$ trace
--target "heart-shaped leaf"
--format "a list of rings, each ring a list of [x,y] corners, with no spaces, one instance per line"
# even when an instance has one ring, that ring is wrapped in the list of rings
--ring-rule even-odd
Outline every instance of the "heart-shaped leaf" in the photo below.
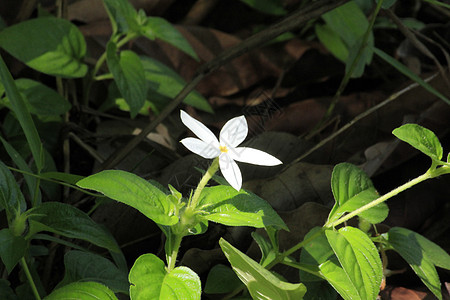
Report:
[[[129,280],[131,284],[130,289],[130,295],[131,299],[142,300],[146,299],[173,300],[199,300],[201,295],[201,284],[200,279],[196,273],[187,267],[178,267],[168,272],[163,261],[153,254],[143,254],[135,262],[129,274]]]
[[[99,283],[95,282],[76,282],[54,290],[51,294],[45,297],[44,300],[51,300],[72,299],[95,300],[118,300],[113,291],[112,291],[105,286]]]

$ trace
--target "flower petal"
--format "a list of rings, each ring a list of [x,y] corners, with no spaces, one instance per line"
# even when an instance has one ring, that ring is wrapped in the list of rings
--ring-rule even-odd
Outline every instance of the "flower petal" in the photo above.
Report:
[[[241,189],[242,183],[242,176],[240,170],[238,166],[230,156],[226,153],[222,153],[219,158],[219,162],[220,168],[221,171],[223,176],[232,187],[238,191]]]
[[[187,148],[191,151],[207,159],[214,158],[220,155],[221,152],[220,152],[219,148],[205,142],[199,139],[195,138],[186,138],[180,141],[186,148]]]
[[[241,117],[236,117],[228,121],[221,130],[219,138],[221,144],[228,146],[235,147],[242,143],[245,139],[248,133],[248,127],[247,122],[244,116],[239,116]]]
[[[219,149],[219,144],[217,139],[213,132],[200,122],[192,117],[182,110],[180,110],[180,116],[183,123],[200,139],[208,144],[211,144],[218,147]]]
[[[237,161],[242,162],[258,165],[267,166],[273,166],[278,165],[283,163],[280,160],[273,156],[267,153],[260,150],[255,149],[246,147],[237,147],[228,152],[229,156],[233,159]]]

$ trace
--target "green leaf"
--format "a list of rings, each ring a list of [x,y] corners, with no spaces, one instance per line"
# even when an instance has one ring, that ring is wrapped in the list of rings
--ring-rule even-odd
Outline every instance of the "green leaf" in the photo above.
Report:
[[[273,226],[278,229],[288,229],[284,222],[267,202],[254,194],[243,190],[237,191],[233,188],[229,186],[217,186],[213,187],[208,187],[204,188],[200,197],[199,205],[205,213],[201,218],[211,221],[223,224],[229,226],[247,226],[259,228]]]
[[[436,244],[423,236],[415,232],[405,228],[398,227],[394,227],[389,230],[389,234],[392,234],[396,236],[402,235],[402,236],[411,240],[415,240],[420,246],[423,251],[430,261],[437,266],[445,269],[450,270],[450,255],[446,251]]]
[[[378,48],[374,48],[374,53],[398,70],[400,72],[406,76],[420,85],[425,89],[442,100],[448,104],[450,104],[450,100],[444,95],[438,91],[409,69],[404,65]]]
[[[340,265],[336,257],[331,258],[319,266],[320,272],[326,279],[331,286],[346,300],[366,300],[360,296],[359,292],[349,277],[344,270]]]
[[[165,267],[164,262],[156,256],[152,254],[143,254],[135,262],[129,274],[130,290],[130,295],[131,299],[140,300],[150,299],[171,300],[195,300],[200,299],[201,293],[201,284],[200,279],[196,273],[187,267],[178,267],[168,272]]]
[[[8,98],[11,104],[13,110],[22,128],[33,156],[38,172],[43,168],[44,164],[42,151],[43,147],[37,130],[25,103],[20,94],[15,83],[2,58],[0,56],[0,80],[3,84]]]
[[[55,290],[50,294],[43,300],[68,300],[72,299],[93,300],[117,300],[117,298],[112,291],[105,286],[99,283],[95,282],[79,282],[75,283],[72,283],[61,288]]]
[[[0,295],[2,295],[2,299],[5,300],[19,300],[10,286],[10,282],[5,279],[0,279]]]
[[[145,73],[145,78],[150,84],[150,92],[155,91],[160,94],[173,99],[184,87],[186,83],[183,78],[170,68],[158,61],[149,57],[142,56],[140,57]],[[191,106],[207,112],[214,112],[208,102],[201,94],[196,91],[193,91],[187,95],[183,102]]]
[[[309,243],[305,244],[301,251],[299,262],[303,264],[315,265],[319,265],[327,261],[334,253],[330,245],[329,244],[324,232],[316,237]],[[299,272],[300,278],[302,282],[309,282],[322,281],[323,279],[319,277],[313,275],[307,272],[300,270]],[[308,240],[312,236],[316,234],[320,231],[322,231],[322,227],[314,227],[305,235],[304,240]]]
[[[178,223],[178,219],[174,214],[174,204],[167,199],[167,195],[145,180],[134,174],[119,170],[106,170],[83,179],[76,184],[80,187],[93,190],[101,193],[110,198],[133,207],[158,224],[171,226]]]
[[[442,300],[440,285],[440,281],[436,270],[434,264],[447,267],[449,263],[448,256],[443,253],[439,247],[418,234],[403,228],[395,227],[390,229],[387,235],[390,246],[406,260],[416,274],[435,296]],[[432,256],[436,254],[436,258]]]
[[[437,136],[430,130],[419,125],[415,124],[405,124],[398,128],[394,129],[392,133],[399,139],[404,141],[433,159],[439,161],[442,159],[443,153],[443,149],[441,145]]]
[[[86,213],[68,204],[56,202],[45,202],[33,210],[29,220],[30,228],[27,237],[32,237],[36,232],[47,231],[59,234],[71,238],[75,238],[85,240],[100,247],[104,247],[113,251],[119,251],[118,246],[114,239],[99,225],[92,220]]]
[[[18,151],[17,151],[4,139],[0,136],[0,141],[3,145],[8,154],[16,165],[22,170],[30,173],[34,173],[23,158]],[[35,189],[38,182],[36,177],[25,174],[23,174],[28,190],[31,199],[36,200],[35,204],[39,205],[41,202],[41,194],[39,189]],[[34,196],[37,191],[37,197]]]
[[[264,13],[274,15],[283,15],[287,14],[287,12],[283,7],[283,3],[279,0],[242,0],[240,1],[255,9]]]
[[[84,77],[88,70],[87,65],[82,62],[86,52],[86,44],[83,36],[76,26],[64,19],[49,17],[45,17],[22,22],[7,28],[0,32],[0,46],[4,48],[7,52],[30,67],[40,72],[50,75],[68,78],[75,78]]]
[[[342,216],[341,215],[346,212],[351,212],[371,202],[380,196],[374,188],[369,188],[357,194],[348,200],[336,210],[336,215]],[[362,212],[358,215],[373,224],[377,224],[382,222],[388,217],[389,209],[386,203],[380,203],[374,207]]]
[[[281,280],[279,278],[231,245],[225,240],[222,237],[219,242],[221,248],[228,260],[231,264],[233,269],[241,280],[247,287],[253,299],[302,299],[306,292],[306,288],[302,283],[296,284],[289,283]]]
[[[205,287],[204,292],[208,294],[220,294],[229,293],[233,291],[242,285],[242,283],[230,267],[226,266],[222,264],[218,264],[211,268],[207,278]]]
[[[129,286],[127,275],[129,274],[121,271],[109,260],[99,255],[91,253],[79,251],[69,251],[64,256],[65,274],[64,278],[58,287],[66,285],[73,282],[78,282],[85,281],[87,279],[103,284],[116,293],[120,292],[123,293],[128,294]]]
[[[320,41],[335,57],[344,62],[347,61],[349,55],[349,51],[344,43],[337,33],[330,28],[330,26],[317,24],[315,27],[315,32]]]
[[[147,17],[144,24],[141,27],[140,32],[146,37],[152,40],[156,38],[160,39],[176,47],[197,60],[199,60],[197,55],[182,34],[170,23],[166,20],[162,18],[158,17]]]
[[[106,9],[110,19],[113,30],[113,35],[117,34],[125,34],[131,31],[137,32],[139,28],[137,21],[138,15],[136,11],[133,7],[128,0],[103,0]]]
[[[62,96],[52,89],[39,82],[32,80],[23,78],[16,80],[16,84],[20,92],[22,92],[27,102],[30,113],[43,116],[55,115],[59,115],[63,114],[67,112],[71,109],[71,104]]]
[[[5,209],[7,213],[8,222],[11,222],[18,215],[26,210],[26,203],[24,198],[16,182],[14,177],[4,163],[0,161],[0,210]]]
[[[335,166],[333,170],[331,181],[332,192],[336,202],[329,215],[327,223],[329,224],[338,219],[346,212],[352,211],[370,202],[378,197],[378,194],[374,188],[372,182],[365,172],[353,164],[347,163],[342,163]],[[361,217],[368,218],[369,222],[379,223],[378,221],[383,220],[386,218],[388,211],[388,207],[383,203],[360,214]]]
[[[9,275],[21,258],[24,256],[27,249],[27,244],[25,240],[22,236],[14,236],[10,229],[2,229],[0,232],[0,255],[1,259]]]
[[[361,45],[361,41],[369,27],[369,22],[361,9],[355,2],[351,1],[334,9],[322,15],[322,17],[330,29],[337,33],[344,42],[347,48],[349,54],[346,60],[346,72],[348,72],[351,64],[359,51],[360,47],[364,47],[362,55],[357,63],[356,67],[352,73],[352,77],[360,77],[363,73],[365,65],[371,62],[373,55],[373,47],[374,43],[373,34],[371,31],[367,43],[369,45]],[[331,44],[335,47],[337,45]]]
[[[113,42],[109,42],[107,46],[107,63],[110,70],[114,77],[114,79],[120,92],[130,107],[130,113],[132,117],[135,117],[145,102],[147,91],[147,85],[145,81],[145,76],[144,69],[138,55],[129,50],[121,51],[118,57],[116,53],[117,47]]]
[[[450,4],[444,3],[440,1],[436,0],[423,0],[426,2],[431,3],[435,5],[445,7],[445,8],[450,9]]]
[[[358,298],[346,298],[349,299],[376,299],[380,289],[381,281],[383,276],[382,271],[382,264],[376,247],[367,235],[359,229],[348,226],[336,231],[328,229],[325,233],[328,241],[340,263],[344,272],[345,276],[349,278],[353,286],[358,292]],[[325,277],[329,278],[330,274]],[[344,298],[346,296],[341,294]]]

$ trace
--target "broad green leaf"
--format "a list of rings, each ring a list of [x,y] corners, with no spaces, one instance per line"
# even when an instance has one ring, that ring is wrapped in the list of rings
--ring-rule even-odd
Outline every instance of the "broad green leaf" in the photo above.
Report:
[[[132,117],[135,117],[144,104],[146,99],[147,87],[145,80],[145,76],[144,69],[138,55],[129,50],[121,51],[118,56],[116,53],[117,47],[113,42],[109,42],[107,46],[107,63],[110,70],[114,77],[114,79],[120,92],[130,107],[130,113]]]
[[[12,160],[20,169],[29,173],[34,173],[23,158],[18,151],[17,151],[4,139],[0,136],[0,141],[3,145],[8,154]],[[36,189],[37,181],[36,177],[25,174],[23,174],[28,190],[30,197],[32,201],[36,200],[36,204],[41,204],[41,194],[39,189]],[[37,197],[34,196],[37,191]]]
[[[398,138],[404,141],[433,159],[439,161],[442,159],[443,153],[443,149],[439,140],[437,136],[430,130],[419,125],[415,124],[405,124],[398,128],[394,129],[392,133]]]
[[[1,295],[3,300],[19,300],[17,296],[15,294],[13,290],[10,286],[10,282],[5,279],[0,279],[0,295]]]
[[[82,61],[86,52],[86,44],[83,36],[76,26],[64,19],[51,17],[40,18],[28,20],[9,27],[0,32],[0,46],[10,54],[30,67],[40,72],[50,75],[68,78],[77,78],[85,76],[88,69],[86,64]]]
[[[352,1],[350,1],[322,15],[322,17],[329,28],[338,34],[345,43],[349,54],[346,61],[346,72],[348,72],[349,68],[359,51],[359,47],[364,47],[362,55],[357,63],[356,67],[352,73],[352,77],[360,77],[364,70],[365,65],[371,62],[373,54],[373,43],[374,45],[373,33],[371,32],[367,41],[368,45],[361,45],[361,41],[369,27],[369,23],[365,15],[356,3]]]
[[[389,234],[396,236],[402,235],[404,237],[409,239],[414,240],[418,243],[425,254],[432,263],[437,266],[445,269],[450,270],[450,255],[446,251],[436,244],[423,236],[415,232],[405,228],[398,227],[394,227],[389,230]]]
[[[26,203],[24,198],[16,182],[14,177],[4,163],[0,161],[0,210],[5,209],[7,213],[8,222],[10,222],[19,214],[26,210]]]
[[[361,297],[358,290],[347,274],[344,270],[339,264],[339,262],[335,257],[319,265],[320,272],[326,279],[331,286],[346,300],[369,300]]]
[[[47,231],[59,234],[66,237],[85,240],[95,245],[109,249],[113,251],[119,251],[118,246],[114,239],[99,225],[92,220],[86,213],[68,204],[56,202],[45,202],[33,210],[29,220],[30,228],[27,237],[31,238],[36,232]]]
[[[149,57],[143,56],[140,57],[145,73],[145,78],[150,84],[150,93],[153,90],[162,95],[173,98],[183,89],[186,83],[183,78],[170,68],[158,61]],[[211,107],[205,98],[200,93],[193,91],[186,96],[184,103],[207,112],[213,112]]]
[[[112,26],[113,30],[113,34],[125,34],[131,31],[138,32],[139,26],[137,20],[138,15],[135,9],[128,0],[103,0],[106,9],[110,19]]]
[[[200,279],[196,273],[187,267],[178,267],[168,272],[163,261],[153,254],[143,254],[135,262],[129,274],[130,290],[130,297],[134,300],[158,299],[163,300],[199,300],[201,296],[201,284]]]
[[[208,274],[205,287],[204,292],[208,294],[220,294],[229,293],[233,291],[242,285],[242,283],[237,276],[230,267],[226,266],[222,264],[218,264],[212,267]]]
[[[255,9],[262,12],[267,14],[278,15],[283,15],[287,14],[287,12],[283,7],[283,5],[281,1],[277,0],[242,0],[240,1]]]
[[[16,84],[20,92],[22,92],[27,102],[30,113],[43,116],[54,115],[60,115],[65,113],[69,111],[72,105],[63,97],[54,90],[50,88],[39,82],[32,80],[23,78],[16,80]]]
[[[222,237],[219,242],[221,248],[228,260],[231,264],[233,269],[241,280],[247,287],[253,299],[302,299],[306,292],[306,288],[302,283],[296,284],[289,283],[281,280],[276,276],[230,244],[225,240]]]
[[[394,227],[387,233],[389,245],[402,256],[412,268],[416,274],[435,296],[442,300],[439,277],[434,266],[435,260],[441,265],[448,266],[448,253],[446,262],[441,260],[447,257],[433,245],[430,247],[430,241],[427,242],[426,239],[410,231],[403,228]],[[431,257],[428,255],[437,255],[437,257]]]
[[[129,285],[127,276],[128,274],[121,271],[109,260],[99,255],[91,253],[79,251],[69,251],[64,256],[65,274],[64,278],[58,287],[66,285],[73,282],[79,282],[88,280],[97,282],[103,284],[116,293],[120,292],[127,294],[129,290]]]
[[[182,34],[170,23],[166,20],[162,18],[158,17],[147,17],[143,25],[141,25],[140,32],[146,37],[152,40],[156,38],[160,39],[176,47],[189,55],[197,60],[199,60],[197,55]]]
[[[173,225],[178,222],[178,218],[173,215],[174,211],[174,205],[167,199],[167,195],[147,181],[134,174],[119,170],[106,170],[83,179],[76,184],[80,187],[93,190],[101,193],[110,198],[133,207],[155,222],[160,225]]]
[[[404,65],[395,59],[378,48],[374,48],[374,53],[398,70],[400,72],[406,76],[420,85],[425,89],[448,104],[450,104],[450,100],[444,95],[438,91],[409,69]]]
[[[0,56],[0,80],[5,88],[6,94],[10,102],[12,109],[20,124],[24,133],[33,156],[38,171],[42,170],[44,164],[42,150],[43,147],[37,130],[25,103],[20,94],[15,83],[2,58]]]
[[[366,190],[373,191],[372,193],[368,192],[368,196],[375,196],[375,190],[371,181],[367,174],[356,166],[349,163],[340,163],[334,167],[331,180],[331,184],[332,192],[336,202],[329,215],[327,223],[330,223],[336,220],[346,212],[344,211],[338,211],[341,206],[354,197]],[[364,197],[357,198],[353,201],[359,204],[368,200],[364,200],[366,195],[364,193]]]
[[[374,188],[369,188],[357,194],[348,200],[336,210],[336,216],[340,216],[347,212],[351,212],[371,202],[380,196]],[[389,209],[386,203],[381,203],[376,206],[365,211],[357,215],[373,224],[377,224],[384,221],[388,215]]]
[[[2,229],[0,232],[0,255],[1,259],[7,270],[8,274],[12,271],[21,258],[24,256],[27,249],[27,243],[22,236],[14,236],[10,229]]]
[[[323,25],[317,24],[315,27],[315,32],[320,41],[335,57],[344,62],[348,59],[349,52],[346,46],[341,39],[338,34],[334,31],[327,25]]]
[[[299,262],[303,264],[319,265],[327,261],[334,253],[328,242],[324,232],[316,237],[309,243],[305,244],[301,251]],[[302,282],[309,282],[322,281],[323,279],[307,272],[300,270],[299,272],[300,278]],[[314,227],[305,235],[304,240],[307,240],[323,229],[319,227]]]
[[[75,299],[84,300],[118,300],[113,291],[112,291],[105,286],[99,283],[95,282],[75,282],[77,283],[72,283],[57,289],[56,289],[42,300],[71,300]]]
[[[243,190],[237,191],[233,188],[229,186],[217,186],[213,187],[208,187],[204,188],[200,197],[199,204],[206,213],[202,217],[203,219],[223,224],[229,226],[249,226],[259,228],[273,226],[278,229],[288,229],[284,222],[267,202],[254,194]]]
[[[259,263],[264,267],[268,265],[276,256],[276,252],[272,245],[270,241],[255,231],[251,233],[252,237],[257,244],[261,252],[261,258]]]
[[[349,226],[347,226],[338,231],[328,230],[325,233],[328,241],[340,263],[345,274],[350,280],[353,286],[358,292],[359,299],[376,299],[379,292],[382,278],[382,264],[376,247],[366,234],[360,230]]]

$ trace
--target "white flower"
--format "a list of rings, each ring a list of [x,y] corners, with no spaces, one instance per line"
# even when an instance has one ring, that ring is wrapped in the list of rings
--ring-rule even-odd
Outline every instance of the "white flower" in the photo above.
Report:
[[[219,157],[219,164],[221,172],[224,177],[232,187],[239,191],[242,185],[242,176],[240,170],[235,161],[245,162],[257,165],[272,166],[282,164],[282,162],[273,156],[262,151],[256,149],[245,147],[236,147],[244,141],[248,133],[248,126],[244,116],[236,117],[228,121],[221,130],[218,141],[216,137],[207,127],[181,110],[181,121],[200,139],[194,138],[185,138],[180,142],[191,151],[205,158],[209,159]]]

